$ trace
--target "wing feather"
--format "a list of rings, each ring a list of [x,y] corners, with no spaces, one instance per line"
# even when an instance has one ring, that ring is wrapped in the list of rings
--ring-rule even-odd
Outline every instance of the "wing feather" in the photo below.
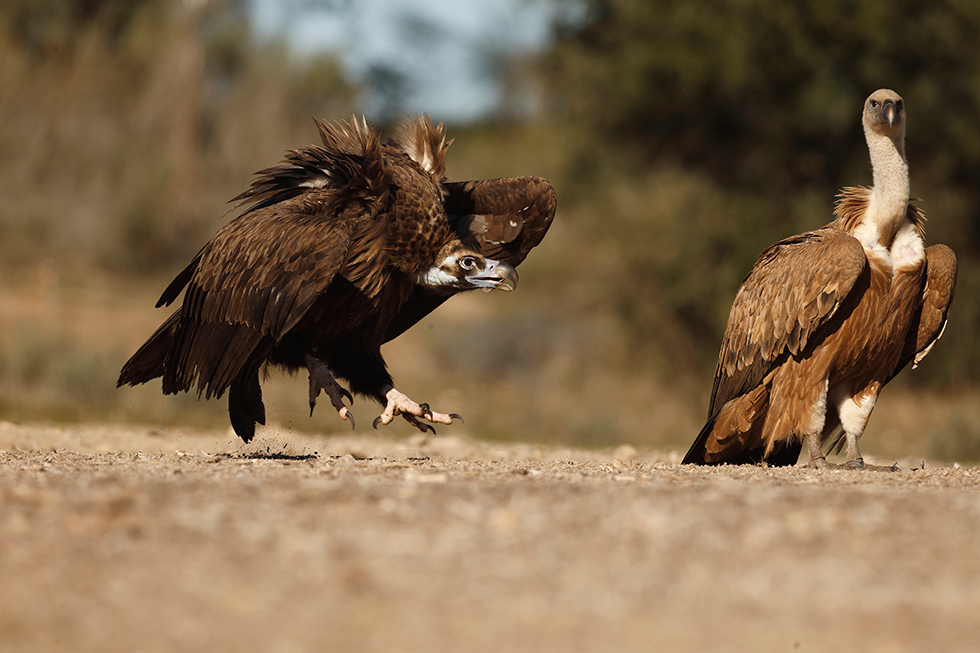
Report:
[[[777,243],[764,251],[739,288],[731,310],[719,357],[709,408],[709,418],[717,414],[724,404],[752,389],[786,356],[795,355],[806,349],[814,333],[831,319],[866,267],[867,261],[862,245],[854,238],[834,229],[825,228],[795,236]]]
[[[454,228],[463,242],[476,247],[485,256],[517,266],[544,237],[553,220],[557,204],[555,191],[549,182],[539,177],[518,177],[462,182],[446,183],[445,209]]]
[[[938,244],[926,248],[926,279],[919,313],[914,319],[900,360],[889,381],[911,362],[914,369],[931,350],[934,344],[943,334],[954,297],[958,266],[955,254],[947,245]]]
[[[477,249],[486,257],[506,262],[517,267],[545,236],[554,218],[557,202],[554,189],[548,181],[537,177],[507,178],[444,183],[445,194],[444,206],[452,227],[462,242]],[[450,294],[433,294],[417,286],[386,331],[385,342],[392,340],[424,318],[449,298]]]
[[[246,215],[226,225],[200,253],[197,265],[188,282],[175,344],[171,349],[164,377],[165,391],[188,390],[196,381],[199,390],[209,396],[220,396],[263,340],[270,348],[302,319],[319,294],[325,290],[343,264],[349,245],[349,224],[332,216],[304,213],[297,199],[288,201]]]

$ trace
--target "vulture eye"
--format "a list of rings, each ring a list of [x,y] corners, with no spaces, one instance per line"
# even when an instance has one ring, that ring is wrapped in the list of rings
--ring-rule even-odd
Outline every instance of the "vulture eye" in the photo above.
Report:
[[[896,107],[898,111],[901,111],[903,107],[903,102],[904,101],[900,100],[896,102]]]
[[[466,256],[459,260],[460,267],[465,270],[469,270],[473,269],[476,265],[477,261],[475,257],[471,256]]]
[[[877,108],[878,106],[878,102],[875,100],[871,100],[870,103],[871,108]]]

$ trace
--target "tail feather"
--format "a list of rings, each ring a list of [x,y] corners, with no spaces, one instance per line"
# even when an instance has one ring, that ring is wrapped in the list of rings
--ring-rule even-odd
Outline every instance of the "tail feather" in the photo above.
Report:
[[[796,464],[802,449],[802,443],[794,437],[779,440],[770,444],[762,438],[762,428],[769,410],[770,393],[768,385],[762,385],[728,402],[714,415],[710,416],[682,461],[685,464],[716,465],[725,464],[756,464],[764,462],[772,466],[786,466]]]
[[[698,464],[702,465],[709,464],[706,454],[706,442],[714,426],[715,420],[713,417],[708,419],[706,423],[682,460],[682,464]]]
[[[117,381],[117,387],[127,384],[133,386],[145,383],[153,379],[163,376],[166,368],[165,362],[176,333],[181,313],[181,309],[177,309],[150,337],[134,354],[124,365]]]

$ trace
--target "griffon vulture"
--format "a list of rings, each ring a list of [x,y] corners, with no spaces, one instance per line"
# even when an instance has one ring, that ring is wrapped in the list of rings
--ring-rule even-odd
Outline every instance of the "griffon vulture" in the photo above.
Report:
[[[873,170],[873,188],[845,188],[836,200],[835,220],[823,228],[784,239],[765,250],[741,285],[732,306],[719,357],[709,404],[708,419],[683,461],[700,464],[744,463],[795,464],[805,444],[811,467],[830,467],[823,451],[846,449],[846,466],[864,468],[858,444],[882,387],[909,364],[917,365],[943,333],[953,298],[957,267],[954,253],[945,245],[924,246],[923,212],[909,203],[909,176],[904,144],[906,114],[902,97],[885,88],[872,93],[864,104],[862,121]]]

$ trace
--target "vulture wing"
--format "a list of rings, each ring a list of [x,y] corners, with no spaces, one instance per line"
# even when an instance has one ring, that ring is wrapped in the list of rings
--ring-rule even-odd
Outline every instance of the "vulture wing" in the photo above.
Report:
[[[684,458],[684,463],[704,462],[708,438],[723,407],[732,400],[758,391],[765,377],[791,355],[797,354],[819,340],[813,334],[833,320],[850,292],[867,269],[867,259],[862,245],[858,240],[835,229],[826,228],[785,239],[765,250],[739,289],[732,307],[720,353],[709,406],[708,420]],[[773,464],[793,464],[799,450],[787,449],[781,455],[786,461],[770,459]]]
[[[725,403],[752,390],[786,355],[795,355],[806,348],[813,334],[832,318],[867,266],[867,260],[861,242],[835,229],[825,228],[792,237],[775,244],[763,252],[752,270],[740,286],[731,310],[719,357],[709,408],[709,419],[716,415]]]
[[[541,242],[552,222],[556,208],[556,194],[550,183],[538,177],[509,178],[445,183],[444,206],[452,227],[462,242],[475,248],[486,257],[508,263],[516,267],[524,260],[530,251]],[[386,331],[386,342],[396,338],[429,314],[449,298],[451,294],[436,294],[417,287]]]
[[[294,201],[288,201],[244,215],[221,230],[195,259],[188,281],[174,342],[165,364],[164,391],[171,392],[189,389],[195,382],[206,397],[221,395],[256,349],[271,347],[302,318],[319,294],[325,290],[344,261],[350,241],[348,224],[342,220],[297,211]],[[174,289],[168,289],[162,300],[175,298]]]
[[[901,358],[889,381],[911,362],[914,369],[943,334],[954,295],[957,272],[957,260],[952,250],[945,245],[938,244],[926,248],[926,281],[923,293],[923,299],[919,312],[908,335],[905,347]]]
[[[383,228],[371,211],[378,211],[378,199],[385,191],[386,178],[383,151],[376,134],[364,121],[332,125],[316,120],[323,144],[289,151],[283,163],[259,172],[250,189],[232,200],[252,205],[240,216],[224,226],[164,292],[158,305],[172,303],[186,286],[186,295],[173,328],[173,343],[164,362],[163,386],[166,393],[188,390],[195,384],[206,397],[220,396],[247,362],[263,357],[299,321],[345,263],[354,235]]]

